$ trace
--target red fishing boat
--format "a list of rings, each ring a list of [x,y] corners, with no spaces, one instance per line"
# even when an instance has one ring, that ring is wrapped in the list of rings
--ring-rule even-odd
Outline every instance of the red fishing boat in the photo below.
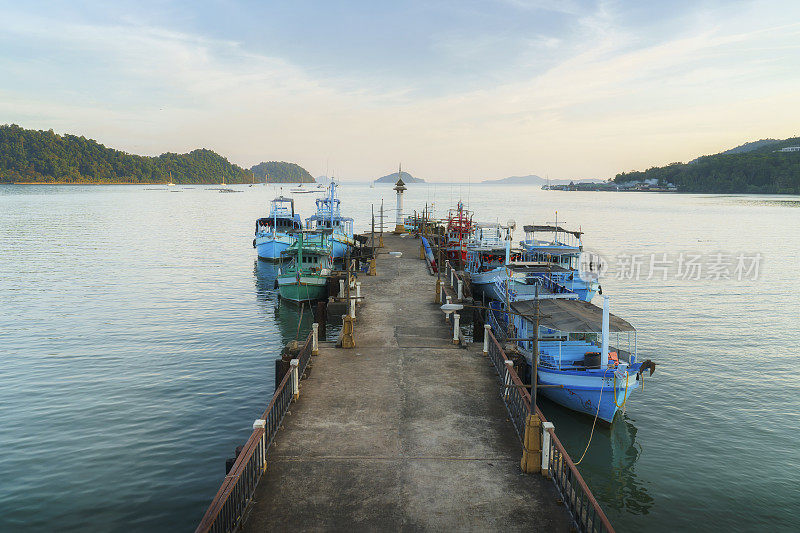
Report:
[[[453,265],[459,268],[466,263],[467,253],[467,246],[473,238],[476,225],[472,219],[472,212],[464,209],[463,202],[459,201],[457,208],[449,210],[448,214],[446,232],[446,255]]]

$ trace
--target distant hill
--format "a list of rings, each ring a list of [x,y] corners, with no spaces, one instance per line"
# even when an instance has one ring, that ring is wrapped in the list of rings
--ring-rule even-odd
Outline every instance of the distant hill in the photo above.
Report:
[[[513,176],[500,179],[488,180],[483,180],[481,184],[491,184],[536,185],[546,184],[547,180],[537,175],[526,175],[524,176]]]
[[[262,162],[253,166],[250,170],[254,173],[256,180],[264,180],[268,183],[314,183],[315,179],[309,172],[302,167],[294,163],[271,161],[269,162]]]
[[[482,181],[481,184],[504,185],[542,185],[548,183],[548,180],[537,175],[527,175],[523,176],[513,176],[500,179]],[[604,181],[597,179],[571,180],[558,180],[553,179],[549,180],[549,184],[568,184],[573,181],[576,183],[594,183]]]
[[[800,194],[800,151],[780,152],[784,148],[800,146],[800,137],[796,137],[777,141],[770,139],[748,143],[718,154],[699,157],[689,163],[674,163],[661,167],[653,167],[644,171],[636,171],[618,174],[613,180],[618,184],[650,181],[662,186],[671,183],[681,192],[736,193]]]
[[[109,148],[93,140],[68,134],[62,135],[49,131],[24,129],[17,125],[0,125],[0,183],[22,182],[71,183],[165,183],[171,179],[174,183],[219,183],[224,176],[226,183],[248,183],[252,181],[252,174],[210,150],[200,149],[184,154],[166,153],[156,157],[140,156]]]
[[[399,177],[402,177],[403,182],[407,184],[412,183],[425,183],[425,180],[420,178],[416,178],[412,176],[406,172],[402,172],[401,174],[397,173],[390,174],[374,180],[375,183],[396,183]]]

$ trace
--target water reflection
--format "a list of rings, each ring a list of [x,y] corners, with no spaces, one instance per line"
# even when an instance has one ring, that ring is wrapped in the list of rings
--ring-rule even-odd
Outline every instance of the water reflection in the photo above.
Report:
[[[619,413],[611,427],[600,423],[596,425],[588,450],[579,467],[584,478],[591,478],[592,491],[601,502],[606,512],[639,515],[647,514],[655,502],[636,473],[636,466],[642,452],[641,446],[636,442],[637,429],[633,420],[623,413]],[[593,417],[576,414],[543,398],[539,404],[546,417],[555,424],[558,437],[574,461],[578,461],[583,453],[592,430]]]
[[[307,304],[301,305],[280,299],[276,284],[281,265],[255,259],[254,264],[254,275],[257,298],[264,309],[268,317],[273,320],[281,335],[281,339],[284,344],[294,340],[305,339],[311,330],[314,320],[313,311]],[[335,338],[338,334],[340,327],[340,320],[336,323],[335,317],[330,317],[324,337],[328,339]]]

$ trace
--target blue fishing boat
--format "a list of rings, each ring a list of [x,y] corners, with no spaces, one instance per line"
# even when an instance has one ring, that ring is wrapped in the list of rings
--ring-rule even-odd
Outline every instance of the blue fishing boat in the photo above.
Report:
[[[512,240],[513,224],[505,226],[497,224],[480,224],[475,231],[474,238],[467,247],[466,271],[470,273],[470,280],[475,294],[489,300],[526,300],[534,298],[538,291],[539,298],[578,298],[579,296],[561,283],[556,282],[550,275],[554,269],[558,271],[560,267],[548,263],[524,261],[524,250],[511,247]]]
[[[318,230],[329,232],[328,238],[331,246],[332,256],[335,260],[344,258],[348,249],[355,244],[353,229],[353,219],[341,216],[340,207],[340,201],[336,194],[337,183],[332,181],[327,196],[316,199],[316,214],[306,219],[306,225],[308,230]]]
[[[582,232],[578,231],[567,230],[557,225],[525,225],[524,229],[526,236],[524,240],[520,242],[523,250],[523,261],[533,265],[540,265],[547,268],[540,268],[542,277],[546,275],[553,282],[578,295],[579,299],[590,302],[600,289],[599,280],[599,264],[592,261],[587,262],[581,269],[581,254],[583,253]],[[546,238],[538,238],[537,234],[550,235]]]
[[[497,338],[515,338],[516,346],[527,362],[526,377],[530,379],[534,365],[534,356],[538,357],[538,393],[563,406],[599,419],[610,424],[618,411],[624,410],[633,392],[643,387],[645,372],[653,373],[656,365],[648,360],[639,363],[636,344],[636,330],[631,324],[609,312],[609,299],[605,296],[603,309],[588,302],[575,299],[545,299],[510,302],[511,313],[502,312],[503,303],[493,302],[490,307],[497,310],[488,312],[487,319]]]
[[[256,219],[255,236],[253,243],[259,258],[268,261],[281,261],[283,257],[281,254],[295,242],[294,232],[302,230],[303,226],[300,216],[294,212],[294,199],[281,196],[270,201],[270,211],[268,217]]]

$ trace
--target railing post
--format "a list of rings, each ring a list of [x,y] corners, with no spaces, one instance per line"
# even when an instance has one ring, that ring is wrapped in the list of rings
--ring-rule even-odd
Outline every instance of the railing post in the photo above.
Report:
[[[292,387],[292,391],[293,399],[296,400],[299,398],[299,359],[295,358],[290,361],[291,377]]]
[[[356,300],[358,303],[362,303],[361,290],[361,283],[362,282],[358,281],[355,283],[356,293]]]
[[[514,366],[513,360],[505,360],[506,368],[504,379],[504,397],[507,401],[510,393],[511,379],[511,375],[510,373]]]
[[[318,343],[319,339],[319,325],[316,321],[312,325],[312,348],[311,355],[318,355],[319,351],[319,347]]]
[[[349,308],[348,315],[351,320],[355,320],[356,316],[356,309],[355,300],[352,296],[348,301],[348,310]]]
[[[342,298],[346,294],[345,287],[345,282],[344,278],[340,278],[339,281],[339,297]]]
[[[459,301],[463,300],[463,281],[460,279],[458,279],[457,284],[457,298]]]
[[[489,339],[489,335],[491,331],[491,325],[487,324],[484,324],[484,329],[483,354],[484,356],[488,356]]]
[[[451,322],[450,320],[450,316],[449,314],[445,314],[445,322],[449,324]],[[446,304],[450,304],[451,302],[451,298],[450,296],[446,296]]]
[[[435,291],[436,291],[434,303],[437,304],[441,304],[441,280],[438,276],[436,282],[436,287]]]
[[[550,444],[551,440],[551,435],[549,430],[554,429],[554,424],[550,422],[544,422],[542,425],[542,454],[541,471],[543,476],[549,477]]]
[[[459,325],[460,321],[460,317],[459,313],[455,312],[453,314],[454,318],[453,323],[453,344],[459,344],[459,337],[460,329]]]
[[[265,432],[261,437],[259,441],[259,451],[260,455],[257,455],[261,461],[261,464],[257,466],[262,470],[262,472],[266,470],[266,459],[265,436]],[[256,419],[253,424],[253,429],[255,430],[259,428],[266,430],[266,420],[262,419]]]

